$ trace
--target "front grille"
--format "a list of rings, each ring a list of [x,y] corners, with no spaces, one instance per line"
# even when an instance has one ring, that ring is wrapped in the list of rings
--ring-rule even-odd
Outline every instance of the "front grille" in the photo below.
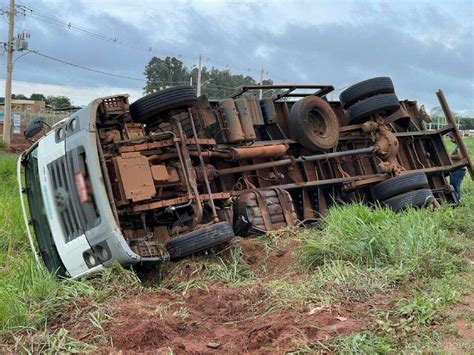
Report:
[[[66,155],[49,164],[48,167],[54,190],[54,197],[56,206],[60,216],[61,223],[66,240],[66,242],[70,241],[82,234],[83,234],[83,228],[86,224],[85,218],[81,208],[74,180],[74,174],[71,166],[67,162]]]

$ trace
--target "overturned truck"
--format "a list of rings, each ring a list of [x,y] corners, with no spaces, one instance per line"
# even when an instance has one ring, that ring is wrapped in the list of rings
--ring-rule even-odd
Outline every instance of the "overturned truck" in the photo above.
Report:
[[[197,97],[193,87],[177,86],[150,94],[129,105],[127,94],[100,98],[56,125],[20,157],[18,173],[22,197],[26,195],[28,204],[22,204],[31,245],[38,260],[40,255],[48,270],[60,275],[77,278],[99,271],[115,262],[125,265],[154,265],[168,259],[180,258],[207,250],[230,240],[236,235],[245,237],[286,227],[317,222],[333,204],[360,201],[383,204],[397,211],[409,207],[424,207],[442,202],[453,204],[458,202],[447,180],[449,172],[466,166],[473,177],[472,164],[442,92],[436,93],[450,126],[441,130],[429,131],[424,128],[429,116],[413,101],[397,99],[391,78],[379,77],[353,85],[340,94],[340,101],[329,101],[328,96],[335,88],[330,85],[284,85],[244,86],[230,98],[211,102],[205,96]],[[453,162],[443,143],[443,135],[452,131],[460,148],[462,159]],[[271,90],[272,96],[257,99],[255,92],[260,89]]]

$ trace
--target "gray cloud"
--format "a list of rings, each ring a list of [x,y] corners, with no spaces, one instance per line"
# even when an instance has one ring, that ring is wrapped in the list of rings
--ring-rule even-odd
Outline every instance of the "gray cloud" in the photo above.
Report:
[[[178,52],[187,66],[193,66],[197,53],[202,53],[210,59],[204,65],[222,68],[226,65],[234,72],[258,77],[257,71],[262,65],[276,82],[325,82],[340,87],[377,75],[388,75],[393,78],[400,98],[412,98],[431,107],[436,105],[435,89],[443,88],[453,109],[474,112],[474,57],[472,16],[474,11],[470,2],[458,2],[453,5],[426,2],[412,5],[408,2],[350,2],[343,6],[344,12],[323,14],[310,2],[289,1],[287,17],[283,10],[272,9],[271,2],[260,2],[230,3],[218,11],[209,2],[205,5],[181,3],[174,4],[167,2],[127,8],[135,11],[128,20],[126,14],[101,11],[89,8],[90,3],[71,2],[64,6],[47,2],[33,6],[76,23],[94,27],[95,31],[146,45],[151,42],[164,55]],[[21,24],[32,32],[30,47],[60,58],[92,68],[135,77],[142,77],[144,67],[152,55],[148,53],[127,49],[26,17]],[[15,78],[46,83],[81,85],[98,85],[141,89],[142,83],[104,76],[75,69],[31,54],[17,62]],[[328,8],[329,4],[322,1],[321,6]],[[337,11],[341,10],[341,4],[337,4]],[[137,21],[141,12],[143,20]]]

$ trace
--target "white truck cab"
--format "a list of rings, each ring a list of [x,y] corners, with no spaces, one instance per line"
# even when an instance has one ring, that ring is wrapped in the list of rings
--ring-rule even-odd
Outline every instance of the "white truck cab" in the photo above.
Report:
[[[21,200],[30,243],[34,250],[36,256],[41,255],[48,270],[59,275],[74,278],[82,277],[96,272],[116,261],[124,265],[137,263],[141,258],[128,247],[116,222],[108,198],[100,165],[95,127],[96,112],[101,102],[115,97],[98,98],[84,108],[58,123],[45,135],[20,156],[18,167],[18,179],[22,196]],[[33,240],[31,228],[33,228],[37,244]],[[24,195],[26,195],[29,209],[27,209]],[[24,181],[20,176],[24,170]],[[36,250],[35,243],[40,249]]]

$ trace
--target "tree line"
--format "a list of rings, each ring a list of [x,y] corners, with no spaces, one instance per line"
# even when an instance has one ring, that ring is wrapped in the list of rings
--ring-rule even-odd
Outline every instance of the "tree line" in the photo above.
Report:
[[[182,61],[175,57],[169,57],[163,58],[153,57],[146,66],[144,74],[147,80],[146,84],[142,91],[146,94],[171,86],[180,85],[190,85],[197,87],[198,70],[196,67],[190,68],[186,67]],[[209,99],[222,99],[231,95],[237,87],[245,85],[255,85],[259,83],[252,77],[248,75],[236,74],[232,74],[229,69],[221,70],[213,67],[208,69],[205,65],[201,72],[201,83],[202,93],[207,95]],[[262,81],[264,85],[270,85],[274,83],[270,78]]]
[[[24,100],[45,101],[46,105],[50,106],[56,109],[63,109],[72,107],[73,105],[71,101],[68,97],[64,96],[55,96],[51,95],[47,96],[37,93],[33,93],[28,97],[22,94],[12,94],[11,99]]]
[[[474,130],[474,117],[471,115],[462,115],[456,112],[452,112],[455,119],[457,123],[459,129],[464,130]],[[447,125],[447,122],[441,107],[438,106],[431,109],[430,116],[432,120],[432,125],[431,123],[432,128],[443,127]]]

